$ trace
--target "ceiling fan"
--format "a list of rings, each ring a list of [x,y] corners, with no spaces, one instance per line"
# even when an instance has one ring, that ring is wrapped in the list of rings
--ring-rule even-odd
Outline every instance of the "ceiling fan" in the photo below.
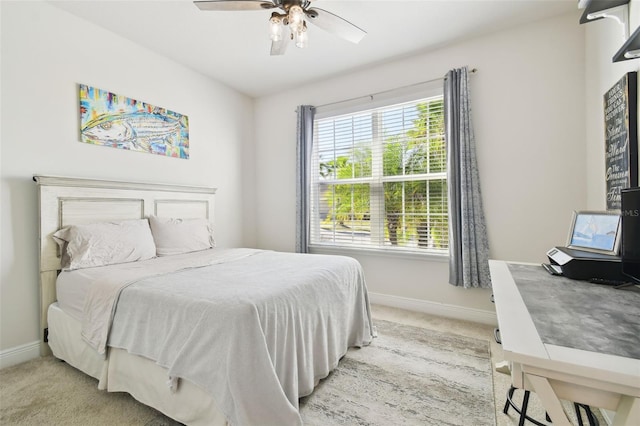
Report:
[[[340,17],[325,10],[315,7],[310,7],[312,0],[200,0],[193,3],[200,9],[206,11],[246,11],[280,9],[271,13],[269,21],[271,44],[271,55],[283,55],[290,39],[294,41],[297,47],[302,48],[307,45],[307,22],[310,22],[322,29],[354,43],[358,44],[367,33],[362,29]],[[290,31],[284,31],[286,26]]]

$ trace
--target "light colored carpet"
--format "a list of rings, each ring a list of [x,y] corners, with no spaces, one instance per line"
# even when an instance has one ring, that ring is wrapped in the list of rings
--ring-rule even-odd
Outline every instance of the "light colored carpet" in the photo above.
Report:
[[[108,393],[97,389],[97,381],[72,367],[52,357],[45,357],[32,360],[22,364],[0,370],[0,425],[53,425],[86,426],[119,425],[173,426],[179,425],[158,412],[139,403],[126,393]]]
[[[0,370],[0,425],[122,425],[171,426],[180,425],[156,411],[140,404],[127,394],[98,391],[96,381],[64,363],[50,357],[33,360],[20,365]],[[470,342],[484,341],[485,349],[488,341],[491,349],[491,361],[486,357],[479,356],[480,363],[493,364],[502,360],[501,348],[493,340],[493,327],[484,325],[390,308],[376,305],[372,308],[375,321],[388,321],[420,328],[425,331],[423,338],[428,342],[431,335],[451,335],[464,337],[459,341]],[[513,409],[508,416],[501,412],[510,381],[509,376],[495,372],[492,368],[481,381],[483,386],[493,390],[488,401],[485,396],[471,395],[475,404],[481,402],[489,414],[477,424],[472,418],[457,424],[457,408],[431,410],[446,417],[447,421],[436,423],[428,419],[419,424],[456,424],[509,426],[519,424]],[[303,402],[314,405],[314,395],[330,390],[336,386],[327,386],[334,376],[344,375],[346,371],[356,371],[373,367],[362,364],[360,358],[367,358],[365,350],[351,350],[344,368],[340,368],[317,388],[315,393]],[[427,391],[429,386],[423,389],[421,383],[417,383],[415,389],[404,396],[398,394],[386,401],[399,407],[400,411],[407,406],[405,400],[416,405],[428,399]],[[358,424],[351,406],[347,402],[343,407],[348,408],[342,416],[334,416],[330,422],[347,425]],[[538,420],[544,420],[544,411],[532,393],[528,413]],[[303,407],[303,415],[308,423],[323,426],[330,424],[327,415],[321,423],[322,416],[311,417]],[[392,374],[387,376],[387,383],[379,385],[393,390],[395,381]],[[385,404],[381,395],[368,397],[376,404]],[[393,354],[393,344],[382,345],[383,339],[377,339],[375,345],[388,347]],[[334,398],[348,399],[350,395],[336,391]],[[418,417],[408,416],[404,424],[410,424]],[[432,387],[445,393],[446,385]],[[380,329],[381,337],[385,336],[385,326]],[[410,364],[419,364],[423,361],[413,360]],[[334,412],[337,405],[331,403],[330,407]],[[395,420],[386,424],[403,424]],[[444,393],[433,398],[445,398]],[[414,378],[420,375],[412,372]],[[391,332],[390,337],[396,336]]]
[[[463,321],[376,305],[373,311],[376,318],[420,327],[431,330],[435,330],[480,339],[485,339],[490,342],[491,360],[494,366],[504,360],[501,345],[495,342],[494,335],[494,326]],[[511,426],[518,425],[519,416],[512,408],[507,415],[502,412],[511,382],[510,375],[498,372],[493,369],[492,373],[494,397],[496,413],[496,426]],[[536,394],[531,392],[527,413],[530,417],[544,424],[553,425],[545,421],[545,411]],[[578,424],[571,402],[562,401],[565,411],[573,425]],[[598,409],[592,409],[601,426],[608,425]],[[514,397],[515,402],[522,401],[523,390],[516,390]],[[529,421],[525,425],[533,425]],[[586,418],[582,418],[586,425]]]
[[[315,426],[350,425],[473,425],[478,426],[495,424],[492,383],[488,340],[481,340],[377,319],[378,336],[369,347],[358,350],[351,350],[341,361],[338,367],[315,389],[314,393],[301,401],[301,413],[305,424]]]

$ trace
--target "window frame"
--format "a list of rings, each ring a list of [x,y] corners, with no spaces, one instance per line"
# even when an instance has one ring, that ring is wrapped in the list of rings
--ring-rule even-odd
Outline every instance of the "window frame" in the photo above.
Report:
[[[372,246],[348,245],[336,243],[324,243],[313,240],[313,235],[318,236],[322,221],[314,217],[319,211],[320,194],[315,194],[319,181],[315,175],[310,180],[309,197],[312,204],[309,210],[309,248],[312,253],[370,254],[395,257],[426,259],[438,261],[447,261],[450,255],[450,247],[448,243],[446,250],[437,251],[432,249],[426,249],[403,247],[395,247],[386,245],[384,215],[380,215],[382,210],[373,207],[374,196],[370,200],[371,239],[378,238]],[[423,99],[443,98],[443,88],[440,80],[424,84],[382,93],[377,95],[318,107],[314,119],[314,139],[318,133],[315,123],[319,120],[346,115],[356,115],[357,113],[409,102],[418,102]],[[447,183],[446,158],[445,159],[445,171],[430,173],[385,176],[382,170],[382,159],[381,150],[373,149],[379,155],[372,154],[372,176],[346,179],[336,179],[322,180],[323,184],[352,184],[365,183],[370,185],[370,193],[383,193],[385,183],[392,182],[425,181],[444,179]],[[318,148],[314,142],[311,174],[318,173]],[[381,143],[377,137],[378,126],[372,124],[373,140]],[[381,168],[377,172],[377,176],[373,172],[377,167]],[[447,232],[450,225],[449,219],[447,219]],[[446,214],[449,218],[448,206]],[[381,216],[374,220],[374,216]]]

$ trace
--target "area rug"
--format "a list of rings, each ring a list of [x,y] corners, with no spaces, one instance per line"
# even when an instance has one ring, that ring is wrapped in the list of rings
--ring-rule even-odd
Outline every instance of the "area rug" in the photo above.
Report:
[[[317,386],[313,394],[301,400],[301,412],[305,425],[323,426],[342,425],[495,425],[495,412],[489,342],[446,333],[384,321],[376,320],[378,336],[370,346],[357,350],[350,350],[333,372]]]
[[[319,383],[313,394],[301,400],[301,412],[305,425],[314,426],[351,425],[475,425],[495,425],[495,416],[489,342],[380,320],[375,320],[379,335],[369,347],[350,350],[331,374]],[[108,393],[97,389],[97,381],[51,356],[32,360],[20,365],[0,370],[0,425],[66,425],[99,426],[106,425],[180,426],[180,424],[143,405],[125,393]]]

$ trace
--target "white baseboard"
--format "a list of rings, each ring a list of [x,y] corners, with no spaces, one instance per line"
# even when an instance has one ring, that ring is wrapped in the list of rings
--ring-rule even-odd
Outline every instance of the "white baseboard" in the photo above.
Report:
[[[40,356],[40,341],[35,341],[30,343],[29,343],[5,350],[0,352],[0,369],[15,365],[36,358]]]
[[[497,317],[495,312],[457,306],[423,300],[369,292],[370,299],[371,303],[434,315],[491,325],[497,325]]]

